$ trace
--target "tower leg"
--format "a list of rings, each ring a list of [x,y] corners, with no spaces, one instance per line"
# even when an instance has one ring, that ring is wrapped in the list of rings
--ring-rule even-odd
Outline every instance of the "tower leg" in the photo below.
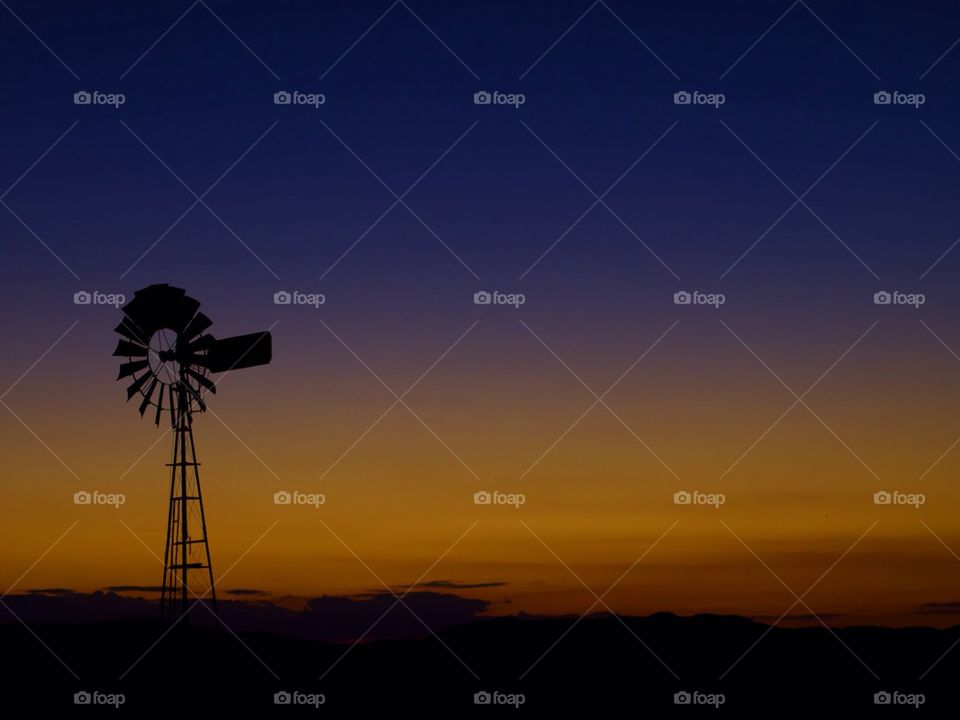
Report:
[[[188,401],[182,390],[176,419],[171,467],[171,482],[164,561],[163,582],[161,588],[161,613],[166,620],[177,621],[187,616],[195,604],[210,601],[214,613],[218,612],[199,473],[192,427],[192,419]]]

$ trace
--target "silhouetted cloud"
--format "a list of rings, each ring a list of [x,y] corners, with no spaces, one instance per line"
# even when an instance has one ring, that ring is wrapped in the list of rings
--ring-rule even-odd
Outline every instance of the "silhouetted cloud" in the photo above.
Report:
[[[477,620],[488,607],[487,601],[462,597],[457,594],[421,591],[408,593],[399,604],[391,593],[374,593],[363,596],[325,596],[302,599],[302,609],[292,609],[267,600],[219,599],[219,610],[224,621],[234,632],[261,632],[329,642],[349,642],[364,636],[368,639],[418,637]],[[156,619],[159,615],[159,600],[98,591],[93,593],[26,593],[6,596],[5,601],[16,614],[26,622],[49,623],[81,623],[128,619]],[[265,591],[240,588],[223,595],[260,597]],[[202,612],[197,617],[198,622],[211,624],[216,621]],[[114,586],[123,590],[141,590],[142,586]]]
[[[266,591],[256,589],[240,588],[225,590],[223,594],[235,596],[268,596],[271,594]]]
[[[158,593],[162,591],[162,586],[150,586],[128,585],[119,585],[117,586],[109,586],[104,589],[108,592],[118,593],[133,592],[143,592]]]
[[[812,614],[796,614],[783,616],[765,615],[752,615],[751,618],[759,622],[772,623],[777,621],[784,622],[819,622],[820,619],[826,622],[830,620],[838,620],[847,616],[843,613],[817,613],[816,615]]]
[[[66,595],[75,593],[72,589],[62,588],[40,588],[36,589],[29,589],[24,592],[32,594],[55,595]]]
[[[469,583],[447,580],[435,580],[417,584],[417,587],[444,589],[477,589],[499,587],[506,586],[508,583],[504,581],[496,581]]]
[[[960,613],[960,601],[947,601],[949,602],[929,603],[925,603],[916,607],[915,611],[924,614],[951,614]]]

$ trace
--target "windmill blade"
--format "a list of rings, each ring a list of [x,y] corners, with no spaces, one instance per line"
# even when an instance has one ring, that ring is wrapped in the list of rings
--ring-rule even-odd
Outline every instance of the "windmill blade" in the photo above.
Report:
[[[149,339],[144,330],[138,327],[130,317],[124,317],[123,319],[113,331],[121,335],[128,339],[140,344],[145,345],[148,343]]]
[[[267,364],[272,360],[272,340],[270,332],[261,332],[218,340],[208,351],[203,363],[211,372],[221,372]]]
[[[185,371],[211,393],[216,393],[216,385],[209,378],[202,374],[197,372],[188,366]]]
[[[195,316],[200,306],[200,302],[190,296],[184,295],[170,308],[169,320],[172,328],[182,333]]]
[[[217,342],[213,335],[209,334],[204,334],[199,337],[188,345],[188,350],[195,352],[207,350],[211,349]]]
[[[205,331],[213,324],[212,320],[202,312],[198,312],[184,329],[181,336],[187,340],[191,340]]]
[[[169,406],[171,421],[171,427],[176,427],[176,411],[175,407],[173,386],[169,384],[168,388],[169,400],[170,408]]]
[[[135,379],[133,383],[127,388],[128,401],[135,395],[146,382],[149,379],[154,376],[150,373],[143,373],[142,375]]]
[[[163,406],[163,387],[161,386],[160,392],[158,396],[157,404],[155,415],[155,424],[158,428],[162,412]]]
[[[148,367],[150,363],[148,359],[138,360],[121,364],[119,370],[118,380],[133,374]]]
[[[127,357],[146,357],[148,353],[147,347],[125,340],[120,339],[112,356]]]
[[[182,384],[196,401],[201,410],[202,411],[206,411],[206,405],[202,398],[197,390],[192,387],[188,382],[183,382]]]
[[[150,404],[152,396],[158,383],[158,379],[154,377],[146,392],[142,401],[139,407],[139,413],[142,418],[147,408]],[[162,391],[161,396],[162,398]]]

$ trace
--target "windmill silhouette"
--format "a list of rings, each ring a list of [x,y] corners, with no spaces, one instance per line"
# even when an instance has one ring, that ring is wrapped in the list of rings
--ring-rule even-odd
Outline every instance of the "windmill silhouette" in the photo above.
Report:
[[[207,331],[213,323],[199,308],[201,304],[182,289],[165,284],[156,284],[137,291],[131,301],[121,308],[124,318],[114,331],[122,336],[113,355],[127,359],[120,366],[118,379],[133,378],[126,390],[128,401],[140,395],[139,412],[141,416],[152,406],[154,422],[158,427],[166,414],[174,432],[170,488],[161,598],[161,614],[172,619],[176,611],[178,594],[183,616],[189,611],[188,597],[191,593],[202,599],[209,592],[214,613],[217,609],[210,551],[193,432],[193,412],[206,410],[205,394],[217,392],[209,374],[270,363],[272,355],[272,339],[268,331],[217,340]],[[191,588],[190,579],[198,575],[207,584],[203,593]]]

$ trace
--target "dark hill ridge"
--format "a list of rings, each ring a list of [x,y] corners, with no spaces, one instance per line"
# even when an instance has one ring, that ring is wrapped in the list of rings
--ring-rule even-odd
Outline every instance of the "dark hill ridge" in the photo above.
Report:
[[[960,638],[960,629],[854,627],[838,629],[773,627],[743,617],[706,615],[684,617],[663,613],[645,617],[590,616],[577,623],[575,618],[513,616],[481,620],[417,639],[379,640],[354,645],[322,643],[259,633],[240,634],[204,627],[177,627],[157,643],[166,626],[145,620],[31,626],[36,635],[80,677],[79,681],[17,621],[0,625],[0,637],[7,662],[2,682],[11,701],[29,700],[31,708],[72,706],[75,691],[123,692],[126,711],[154,711],[188,697],[191,709],[274,709],[274,693],[285,690],[324,694],[326,711],[364,707],[431,710],[473,708],[475,692],[523,693],[525,708],[617,707],[664,712],[688,710],[674,704],[675,692],[723,693],[727,710],[758,708],[772,711],[800,707],[873,711],[875,692],[924,693],[924,709],[960,705],[954,683],[960,664],[960,650],[947,652]]]

